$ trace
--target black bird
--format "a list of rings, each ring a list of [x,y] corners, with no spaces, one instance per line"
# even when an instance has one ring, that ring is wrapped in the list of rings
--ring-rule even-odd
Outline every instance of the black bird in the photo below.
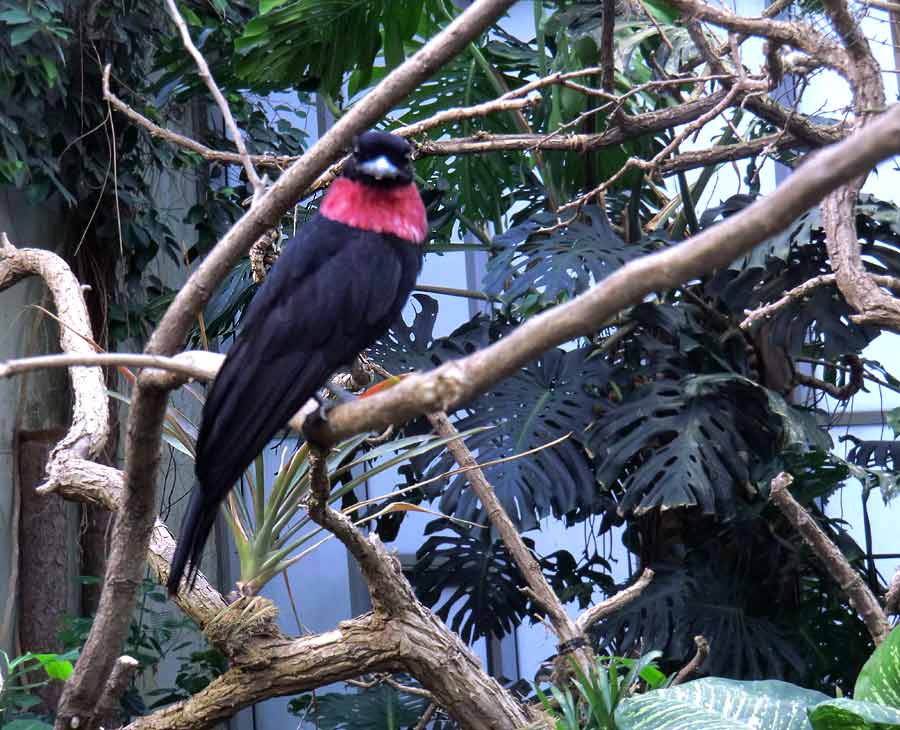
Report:
[[[175,594],[186,569],[191,586],[198,571],[204,546],[221,503],[249,465],[273,437],[341,365],[345,365],[387,331],[404,307],[422,265],[422,245],[427,233],[426,212],[412,176],[410,144],[389,133],[371,131],[358,137],[341,176],[331,185],[317,213],[286,246],[244,314],[242,326],[207,397],[196,447],[196,485],[193,490],[167,583],[169,594]]]

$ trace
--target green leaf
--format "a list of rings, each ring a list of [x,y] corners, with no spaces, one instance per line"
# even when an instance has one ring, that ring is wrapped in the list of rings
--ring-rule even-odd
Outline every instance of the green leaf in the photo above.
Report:
[[[808,730],[811,726],[807,718],[806,708],[830,700],[826,695],[787,683],[773,680],[746,682],[716,678],[698,679],[673,688],[658,690],[624,700],[615,715],[618,730],[698,730],[703,727],[712,730]]]
[[[204,24],[200,17],[189,7],[181,3],[180,6],[180,10],[186,21],[190,25],[196,27],[202,27]]]
[[[44,70],[48,83],[48,85],[53,86],[59,78],[59,73],[58,68],[53,60],[46,56],[41,56],[40,61]]]
[[[10,35],[10,45],[14,47],[26,42],[39,30],[39,26],[33,25],[27,25],[14,29]]]
[[[73,667],[72,662],[60,655],[56,654],[36,654],[35,657],[41,664],[48,676],[54,679],[67,680],[71,675],[73,671]]]
[[[875,703],[840,698],[819,704],[809,712],[809,719],[814,730],[895,730],[900,729],[900,711],[894,708]]]
[[[259,7],[259,12],[261,16],[280,6],[284,4],[288,0],[260,0]]]
[[[25,11],[19,8],[13,8],[0,12],[0,21],[4,22],[10,25],[16,25],[28,23],[32,22],[32,17]]]
[[[644,0],[644,6],[651,15],[658,21],[665,24],[673,24],[680,14],[678,10],[664,0]]]
[[[900,627],[893,629],[885,641],[878,646],[861,670],[854,688],[854,696],[856,700],[873,702],[900,710]]]

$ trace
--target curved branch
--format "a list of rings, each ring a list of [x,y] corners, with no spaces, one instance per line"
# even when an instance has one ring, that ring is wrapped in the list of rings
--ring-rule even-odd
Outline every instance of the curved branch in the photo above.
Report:
[[[64,323],[60,328],[60,346],[64,353],[74,356],[93,354],[92,339],[93,334],[81,287],[68,265],[59,256],[48,250],[15,247],[4,233],[0,233],[0,291],[33,274],[42,278],[52,295],[59,319]],[[102,450],[108,437],[109,420],[108,401],[103,373],[99,368],[70,369],[69,374],[74,398],[71,427],[66,435],[54,448],[50,457],[51,461],[64,450],[81,457],[94,456]]]
[[[849,61],[844,49],[829,40],[815,29],[805,23],[785,21],[762,17],[750,18],[741,16],[724,9],[699,0],[671,0],[674,6],[688,17],[706,21],[725,29],[745,35],[763,37],[779,41],[814,56],[824,64],[842,72],[848,67]]]
[[[605,600],[586,609],[578,618],[576,623],[581,631],[586,631],[596,622],[614,613],[639,596],[653,580],[655,574],[653,570],[646,567],[637,580],[631,585]]]

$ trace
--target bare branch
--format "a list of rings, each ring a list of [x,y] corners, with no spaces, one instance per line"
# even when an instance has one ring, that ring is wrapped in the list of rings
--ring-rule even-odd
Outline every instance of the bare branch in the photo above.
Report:
[[[561,645],[572,645],[579,664],[584,668],[593,665],[593,654],[586,642],[583,632],[569,616],[560,600],[544,577],[539,564],[525,544],[518,531],[497,497],[494,490],[463,440],[457,438],[447,443],[447,448],[461,469],[468,469],[466,477],[470,486],[482,505],[491,523],[498,533],[506,548],[518,567],[534,599],[546,614]],[[437,434],[446,438],[460,435],[444,412],[428,414],[428,419]]]
[[[860,313],[851,317],[855,322],[874,325],[900,332],[900,301],[882,290],[872,275],[865,270],[860,243],[856,233],[855,218],[855,207],[861,178],[851,185],[845,186],[828,196],[822,203],[822,216],[826,234],[826,244],[838,287],[850,306]]]
[[[709,653],[709,644],[703,635],[696,635],[694,639],[696,650],[695,654],[687,664],[681,668],[672,681],[670,686],[676,686],[682,684],[692,678],[706,659]]]
[[[884,612],[862,577],[853,569],[840,550],[819,527],[804,508],[794,499],[789,490],[794,478],[785,472],[772,479],[770,498],[799,533],[803,539],[848,597],[851,605],[861,616],[876,645],[881,643],[890,631],[890,625]]]
[[[254,202],[256,202],[265,191],[265,185],[258,175],[249,156],[242,135],[234,119],[227,101],[215,81],[204,58],[192,41],[188,27],[181,15],[174,0],[165,0],[168,12],[178,28],[183,44],[196,63],[199,75],[211,93],[223,117],[226,127],[232,136],[249,181],[254,191]]]
[[[368,587],[374,609],[389,615],[398,614],[416,601],[409,585],[403,576],[399,562],[388,554],[376,534],[365,537],[346,515],[330,507],[331,487],[324,456],[313,447],[309,453],[310,489],[308,500],[308,511],[311,519],[338,538],[353,556],[358,564]]]
[[[600,46],[602,71],[601,80],[601,87],[606,93],[614,94],[615,67],[615,41],[614,37],[616,6],[615,0],[603,0],[602,11],[601,41]]]
[[[699,0],[671,0],[677,9],[689,17],[706,21],[725,29],[747,35],[768,38],[804,51],[818,58],[822,63],[842,72],[847,69],[848,59],[843,49],[829,40],[808,24],[776,20],[764,17],[748,18],[733,13],[719,6],[715,6]]]
[[[900,611],[900,567],[897,567],[893,576],[884,600],[885,608],[885,612],[889,615],[897,615]]]
[[[401,423],[425,413],[452,409],[481,393],[545,351],[580,336],[592,334],[623,309],[637,303],[652,292],[668,290],[705,273],[727,265],[759,243],[781,231],[828,193],[849,179],[864,174],[882,160],[900,151],[900,107],[893,107],[843,142],[810,155],[775,193],[765,197],[719,224],[708,229],[679,245],[630,262],[584,294],[530,319],[503,339],[471,355],[442,365],[426,374],[412,374],[391,388],[357,402],[340,405],[330,412],[328,422],[316,428],[315,439],[321,443],[334,443],[352,434],[368,431],[380,432],[389,425]]]
[[[843,357],[850,375],[844,385],[837,385],[796,370],[793,375],[795,382],[806,387],[821,390],[839,401],[848,401],[860,391],[864,385],[865,373],[861,359],[857,355],[848,354]]]
[[[91,353],[37,356],[0,362],[0,379],[35,370],[48,368],[69,367],[119,366],[143,369],[157,369],[178,374],[190,379],[208,381],[214,378],[224,360],[224,354],[202,351],[187,351],[170,358],[161,356],[127,353]]]
[[[750,329],[758,320],[770,317],[779,309],[793,301],[803,299],[813,290],[821,286],[836,284],[837,278],[835,273],[829,273],[814,277],[786,292],[784,296],[773,302],[760,307],[754,310],[747,310],[745,319],[740,324],[741,329]],[[900,278],[883,275],[870,275],[874,282],[883,287],[900,292]]]
[[[98,714],[102,719],[102,726],[107,727],[119,727],[121,723],[122,710],[121,705],[121,699],[128,687],[139,665],[138,661],[132,657],[124,655],[117,660],[103,693],[98,702]]]
[[[814,123],[804,115],[797,115],[782,105],[762,95],[751,95],[742,100],[742,105],[761,118],[789,132],[799,139],[814,147],[830,144],[844,138],[847,131],[843,123],[826,126]],[[695,20],[689,20],[686,25],[689,34],[696,47],[713,72],[728,77],[728,70],[716,51],[712,49],[699,23]],[[722,82],[724,86],[729,87],[732,82],[726,77]],[[730,47],[726,43],[725,50]]]
[[[619,610],[639,596],[652,581],[654,577],[654,572],[646,567],[637,580],[630,586],[603,601],[588,608],[578,618],[576,623],[581,632],[586,632],[594,624]]]
[[[233,164],[242,164],[242,159],[240,154],[213,149],[193,139],[162,127],[134,110],[112,92],[109,86],[111,66],[107,65],[104,69],[102,79],[104,99],[110,103],[112,107],[116,109],[135,123],[147,130],[151,135],[196,153],[207,160]],[[254,165],[283,169],[297,160],[296,156],[281,156],[280,155],[250,155],[249,159]]]

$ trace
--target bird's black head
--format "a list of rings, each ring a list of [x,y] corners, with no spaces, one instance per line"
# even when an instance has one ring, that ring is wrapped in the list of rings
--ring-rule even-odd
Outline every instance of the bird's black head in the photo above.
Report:
[[[345,164],[343,171],[344,177],[378,187],[395,187],[412,183],[413,175],[411,161],[412,147],[405,139],[386,132],[376,131],[369,131],[354,139],[353,152],[350,158]]]

